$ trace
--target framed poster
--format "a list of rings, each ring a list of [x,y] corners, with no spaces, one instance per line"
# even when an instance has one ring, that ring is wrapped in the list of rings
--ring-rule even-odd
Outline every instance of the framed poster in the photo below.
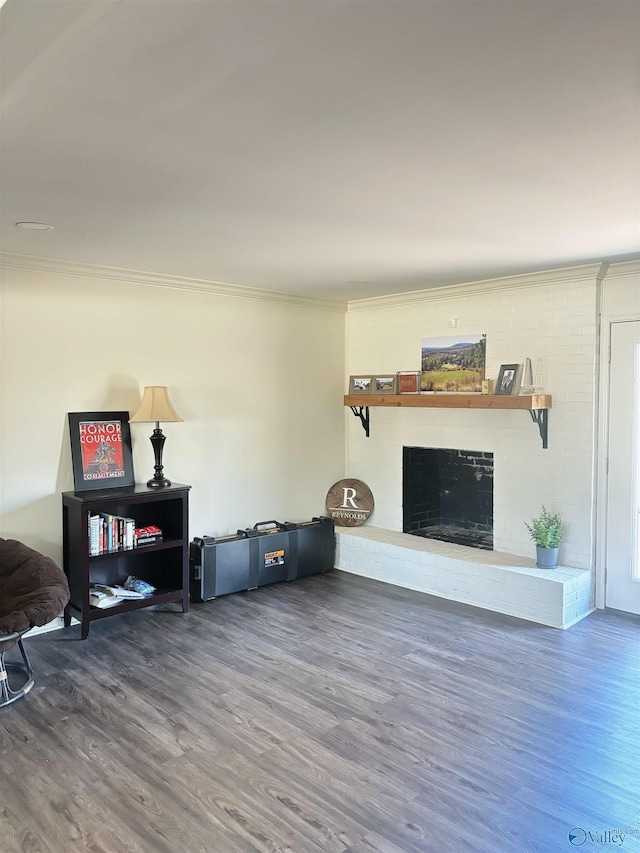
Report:
[[[128,412],[86,412],[68,414],[70,433],[74,486],[76,492],[130,486],[134,485],[134,477]]]

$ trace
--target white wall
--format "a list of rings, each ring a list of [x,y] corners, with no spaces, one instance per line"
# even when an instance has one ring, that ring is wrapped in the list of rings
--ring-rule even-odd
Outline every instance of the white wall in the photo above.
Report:
[[[367,439],[358,421],[349,414],[348,439],[348,475],[364,480],[372,489],[377,504],[371,524],[396,531],[402,531],[402,447],[408,445],[488,451],[494,453],[494,541],[496,550],[531,557],[534,548],[523,522],[539,511],[541,503],[562,514],[568,528],[559,558],[564,565],[585,568],[593,567],[594,420],[595,416],[598,312],[600,264],[554,272],[350,303],[348,317],[348,375],[419,369],[421,340],[425,336],[487,332],[487,376],[496,378],[500,365],[532,359],[535,383],[554,398],[549,417],[549,449],[542,449],[539,432],[526,411],[371,408],[371,437]],[[450,318],[458,319],[455,331],[447,325]]]
[[[61,556],[61,491],[73,488],[67,418],[68,411],[136,410],[144,384],[167,384],[173,403],[185,422],[165,425],[164,473],[174,481],[192,484],[190,535],[223,534],[268,518],[299,520],[323,512],[326,492],[344,473],[344,419],[342,405],[344,362],[344,312],[251,294],[249,299],[170,287],[148,286],[92,276],[4,268],[1,295],[0,536],[18,538],[59,560]],[[131,426],[136,480],[144,483],[153,473],[153,457],[149,440],[153,425],[135,424]]]

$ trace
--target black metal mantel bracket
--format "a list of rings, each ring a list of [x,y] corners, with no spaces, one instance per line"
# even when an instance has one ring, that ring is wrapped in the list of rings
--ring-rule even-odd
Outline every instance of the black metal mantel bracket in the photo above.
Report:
[[[366,437],[369,437],[369,428],[370,424],[369,417],[369,406],[350,406],[351,411],[356,417],[360,418]]]
[[[548,409],[543,408],[541,409],[534,409],[529,412],[533,421],[538,425],[539,430],[542,441],[543,450],[548,448]]]

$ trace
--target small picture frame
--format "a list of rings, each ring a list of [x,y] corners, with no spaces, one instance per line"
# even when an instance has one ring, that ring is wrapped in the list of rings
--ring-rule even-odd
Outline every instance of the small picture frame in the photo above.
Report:
[[[373,382],[373,377],[370,375],[350,375],[349,390],[349,395],[356,395],[369,394],[372,392]]]
[[[134,477],[128,412],[84,412],[80,413],[68,413],[74,486],[76,492],[133,486],[135,482]]]
[[[420,371],[398,371],[396,374],[396,394],[418,394],[420,391]]]
[[[373,378],[373,394],[396,394],[396,374],[382,374]]]
[[[501,364],[494,392],[497,395],[508,395],[517,394],[519,389],[518,383],[518,379],[520,364],[508,364],[503,366]]]

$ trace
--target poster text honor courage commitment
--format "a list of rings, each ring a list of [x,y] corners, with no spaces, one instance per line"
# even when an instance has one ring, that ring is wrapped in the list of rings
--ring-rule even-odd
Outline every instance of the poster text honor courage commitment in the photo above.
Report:
[[[95,480],[125,476],[121,426],[119,421],[104,421],[102,422],[80,422],[79,427],[80,444],[82,457],[83,480]]]

